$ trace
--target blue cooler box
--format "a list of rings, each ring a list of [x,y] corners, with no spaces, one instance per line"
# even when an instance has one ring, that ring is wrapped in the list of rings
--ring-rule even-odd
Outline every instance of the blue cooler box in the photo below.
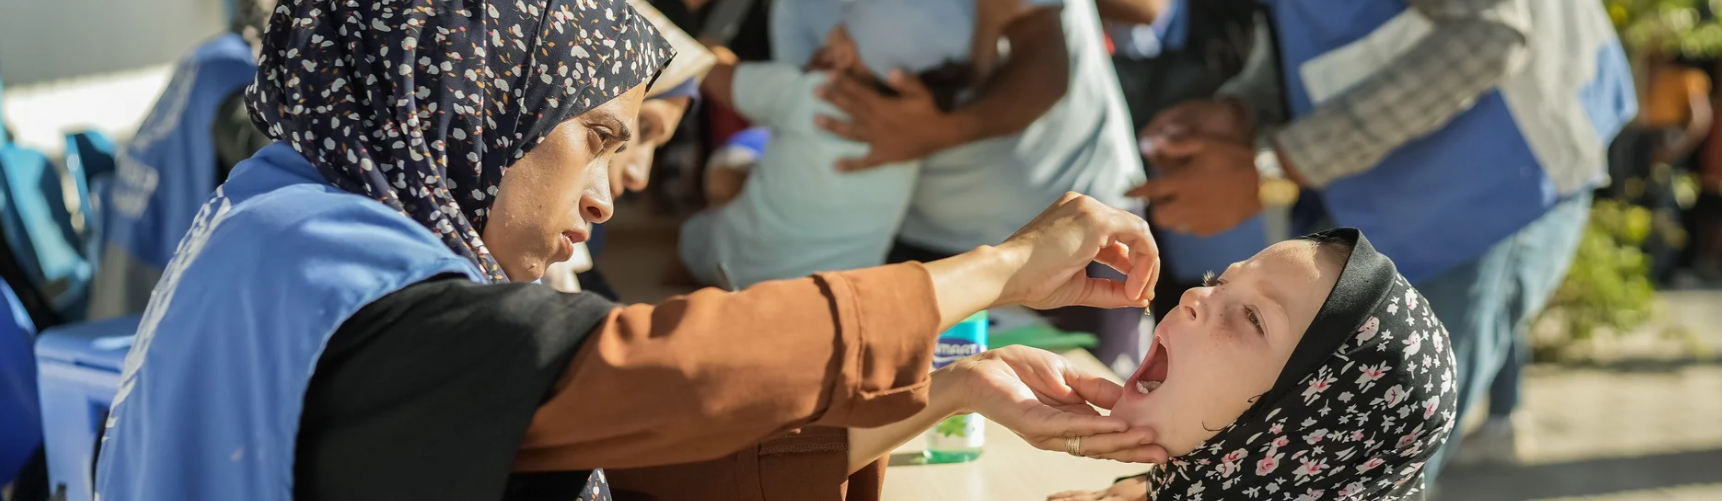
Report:
[[[93,501],[93,468],[98,432],[103,426],[110,405],[117,391],[125,358],[130,349],[141,316],[128,316],[106,320],[68,325],[45,331],[36,343],[44,437],[51,487],[57,498],[69,501]]]

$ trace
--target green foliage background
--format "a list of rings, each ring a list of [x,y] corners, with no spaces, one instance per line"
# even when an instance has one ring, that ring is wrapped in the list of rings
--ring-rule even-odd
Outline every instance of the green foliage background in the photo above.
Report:
[[[1553,338],[1543,338],[1537,346],[1536,358],[1544,360],[1559,358],[1562,350],[1573,343],[1587,341],[1601,332],[1630,333],[1651,319],[1656,312],[1655,289],[1650,279],[1650,260],[1639,247],[1651,233],[1653,217],[1648,209],[1618,201],[1603,199],[1594,204],[1589,222],[1579,243],[1571,269],[1544,311],[1559,323],[1562,334]]]
[[[1722,24],[1715,20],[1700,21],[1699,8],[1713,0],[1602,0],[1623,42],[1635,52],[1654,50],[1660,52],[1698,58],[1722,55]]]

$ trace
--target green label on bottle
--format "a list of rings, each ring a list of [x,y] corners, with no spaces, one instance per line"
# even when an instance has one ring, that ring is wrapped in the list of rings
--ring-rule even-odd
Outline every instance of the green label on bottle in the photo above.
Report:
[[[984,419],[977,414],[965,414],[947,418],[939,423],[927,436],[927,448],[932,451],[953,450],[969,450],[982,448],[984,441]]]

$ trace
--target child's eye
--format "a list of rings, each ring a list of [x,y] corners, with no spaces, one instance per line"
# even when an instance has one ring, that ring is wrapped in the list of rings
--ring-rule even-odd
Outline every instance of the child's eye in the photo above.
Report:
[[[1203,279],[1203,287],[1216,287],[1224,282],[1218,279],[1212,270],[1205,272]]]
[[[1246,315],[1248,320],[1259,334],[1265,336],[1265,329],[1256,311],[1252,309],[1246,309]]]

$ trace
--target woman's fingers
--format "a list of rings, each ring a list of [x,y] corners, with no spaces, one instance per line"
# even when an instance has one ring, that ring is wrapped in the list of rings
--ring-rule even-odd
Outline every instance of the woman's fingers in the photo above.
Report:
[[[1079,305],[1108,308],[1145,306],[1153,297],[1153,286],[1158,277],[1158,250],[1147,223],[1139,216],[1076,193],[1068,193],[1000,246],[1025,259],[1006,284],[1004,297],[1010,302],[1040,309]],[[1090,279],[1081,271],[1097,260],[1124,272],[1128,277],[1123,281]]]
[[[1110,233],[1110,243],[1122,244],[1127,251],[1130,264],[1127,274],[1126,289],[1131,300],[1151,300],[1154,282],[1158,276],[1159,259],[1157,245],[1149,229],[1148,223],[1140,217],[1126,211],[1113,209],[1112,219],[1114,227]]]
[[[1030,438],[1025,437],[1032,445],[1043,450],[1066,453],[1071,453],[1068,447],[1074,444],[1077,448],[1075,455],[1084,457],[1137,463],[1164,462],[1165,458],[1164,450],[1152,443],[1153,433],[1145,429],[1135,428],[1124,432],[1088,435],[1080,435],[1080,439],[1073,442],[1069,436],[1041,436]]]
[[[1081,306],[1106,309],[1144,307],[1144,301],[1130,298],[1132,294],[1125,282],[1104,278],[1097,278],[1078,275],[1071,278],[1074,283],[1069,286],[1077,289],[1074,299],[1067,302],[1071,306]]]
[[[1102,247],[1093,260],[1124,274],[1128,274],[1133,264],[1130,260],[1129,248],[1121,243],[1114,242],[1114,243]]]
[[[1022,416],[1021,421],[1016,423],[999,423],[1023,436],[1068,437],[1127,432],[1129,424],[1118,417],[1102,416],[1086,404],[1079,404],[1055,407],[1035,402]]]
[[[1086,373],[1073,368],[1067,368],[1065,378],[1069,387],[1073,389],[1077,396],[1098,407],[1110,410],[1122,396],[1124,390],[1121,385],[1099,376]]]

